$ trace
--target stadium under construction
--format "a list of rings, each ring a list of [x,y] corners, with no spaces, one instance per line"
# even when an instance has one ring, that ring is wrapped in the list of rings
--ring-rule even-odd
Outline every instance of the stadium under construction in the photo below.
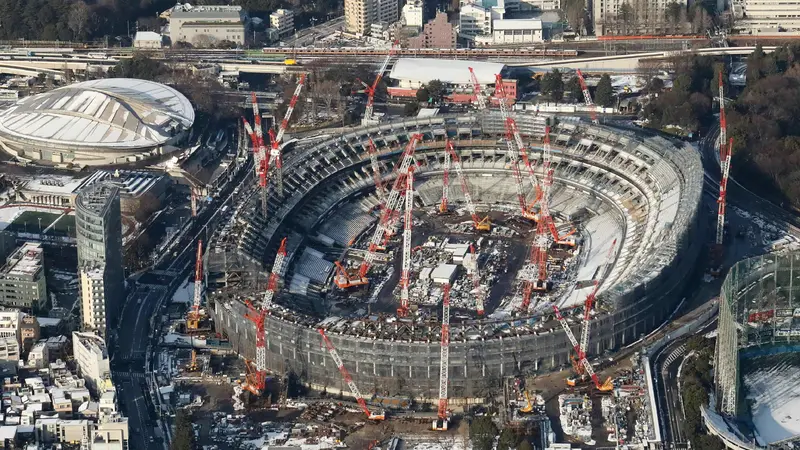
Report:
[[[506,123],[499,111],[486,110],[464,115],[445,115],[364,126],[312,145],[297,145],[283,156],[283,193],[271,192],[265,216],[258,188],[240,194],[211,238],[204,262],[208,306],[217,331],[229,340],[234,350],[249,360],[256,360],[257,326],[265,329],[266,367],[278,375],[293,373],[310,388],[350,394],[320,335],[322,328],[362,391],[432,401],[439,395],[442,330],[438,314],[444,291],[460,287],[464,293],[449,326],[449,396],[452,404],[478,402],[502,388],[502,378],[567,367],[574,347],[553,317],[558,308],[573,325],[587,295],[597,291],[597,309],[592,322],[588,355],[592,359],[631,343],[661,324],[673,312],[705,241],[699,215],[703,177],[700,157],[690,146],[579,120],[516,112],[516,123],[533,167],[541,163],[547,126],[552,184],[549,203],[558,230],[573,229],[574,243],[564,256],[552,251],[546,263],[554,285],[535,293],[529,305],[522,302],[527,246],[535,247],[536,222],[519,216],[516,159],[505,143]],[[413,203],[415,238],[411,271],[400,270],[402,232],[387,240],[372,262],[368,284],[342,289],[336,281],[373,253],[369,237],[379,225],[380,208],[410,147],[414,147],[409,202]],[[450,189],[448,216],[439,215],[451,156],[461,161],[459,170],[478,215],[491,217],[491,231],[472,229],[464,190]],[[283,239],[287,238],[278,276],[282,281],[261,324],[246,317],[250,303],[258,303],[268,288],[269,271]],[[459,273],[470,270],[467,246],[474,250],[474,265],[487,274],[474,285],[486,291],[485,314],[479,314]],[[408,297],[411,276],[410,315],[397,314],[398,288]],[[431,263],[419,255],[448,247],[457,249]],[[535,203],[537,192],[525,180],[524,203]]]

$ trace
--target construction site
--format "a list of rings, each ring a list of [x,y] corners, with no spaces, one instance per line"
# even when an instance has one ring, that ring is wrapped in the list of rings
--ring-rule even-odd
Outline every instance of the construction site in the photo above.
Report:
[[[252,117],[243,120],[254,162],[251,174],[207,241],[198,243],[194,290],[187,318],[172,332],[192,347],[189,369],[208,373],[208,350],[240,355],[244,370],[235,384],[234,407],[244,410],[264,397],[281,409],[295,401],[289,383],[305,392],[353,398],[367,419],[380,422],[413,403],[437,410],[426,416],[432,430],[447,430],[452,415],[480,405],[501,405],[508,419],[544,414],[544,400],[530,381],[555,371],[571,371],[565,384],[578,390],[558,402],[564,422],[562,431],[584,441],[592,439],[581,430],[578,410],[592,410],[588,393],[620,390],[621,382],[595,374],[595,365],[609,353],[634,343],[663,323],[674,310],[704,243],[699,217],[704,172],[697,152],[688,145],[598,125],[598,121],[512,110],[507,103],[500,74],[491,93],[474,90],[476,108],[468,114],[448,114],[386,122],[374,117],[372,97],[375,84],[367,87],[369,101],[362,126],[324,140],[286,146],[282,139],[306,80],[301,75],[283,120],[266,132],[255,100]],[[584,83],[587,105],[593,104]]]

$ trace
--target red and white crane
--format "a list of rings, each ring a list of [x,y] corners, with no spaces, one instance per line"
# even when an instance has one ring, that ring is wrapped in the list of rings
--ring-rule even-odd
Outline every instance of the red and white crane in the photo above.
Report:
[[[343,377],[351,392],[355,397],[362,410],[370,420],[384,420],[386,415],[381,411],[371,412],[368,407],[364,399],[346,368],[344,366],[343,362],[335,348],[323,329],[319,327],[318,331],[322,337],[323,341],[336,365]]]
[[[284,237],[277,253],[264,295],[260,307],[256,308],[251,302],[247,302],[248,312],[244,315],[247,319],[252,321],[256,326],[256,358],[254,371],[250,366],[248,361],[248,373],[245,389],[258,396],[264,389],[266,385],[267,366],[266,368],[267,339],[265,326],[266,318],[270,311],[272,306],[272,301],[278,289],[278,282],[280,278],[286,255],[286,239]]]
[[[720,191],[718,199],[718,211],[716,235],[715,243],[721,256],[721,250],[724,239],[724,230],[726,209],[727,193],[727,187],[730,171],[732,152],[733,138],[730,138],[724,155],[721,161],[722,173],[720,185]]]
[[[451,165],[451,152],[447,150],[452,147],[452,142],[448,139],[447,144],[448,148],[446,149],[444,158],[443,177],[443,188],[442,195],[439,207],[439,211],[442,215],[448,212],[449,183],[449,173]]]
[[[583,365],[586,372],[591,378],[598,390],[603,391],[608,391],[613,389],[611,378],[607,379],[605,383],[601,383],[593,368],[586,357],[585,353],[582,353],[578,343],[568,324],[558,308],[554,303],[553,309],[558,320],[562,327],[565,331],[575,352],[577,353],[580,360],[579,362]]]
[[[598,119],[596,110],[596,106],[593,101],[590,94],[588,87],[581,71],[577,69],[576,74],[581,87],[584,98],[585,104],[589,109],[593,124],[594,123],[598,123]]]
[[[198,240],[198,245],[196,257],[195,283],[194,290],[193,304],[187,319],[187,329],[192,330],[197,330],[199,327],[199,323],[201,318],[200,311],[202,296],[202,284],[203,276],[202,261],[203,253],[202,240]]]
[[[469,67],[470,74],[475,96],[475,101],[477,104],[479,110],[485,110],[487,105],[483,95],[481,86],[478,80],[473,68]]]
[[[479,316],[482,316],[484,313],[484,299],[483,290],[480,283],[480,275],[478,261],[478,255],[473,245],[470,243],[470,252],[473,256],[475,266],[472,272],[471,277],[473,284],[473,288],[476,298],[476,311]]]
[[[392,57],[393,57],[399,47],[399,42],[396,41],[392,46],[381,66],[373,83],[369,85],[362,81],[358,80],[364,87],[364,91],[359,91],[368,94],[368,99],[362,123],[365,125],[374,124],[376,121],[374,115],[374,99],[375,93]]]
[[[472,200],[466,178],[464,175],[460,159],[454,149],[454,145],[452,141],[448,139],[445,150],[445,174],[448,170],[451,163],[456,170],[456,173],[459,180],[467,208],[473,222],[473,225],[477,231],[490,231],[491,225],[488,215],[481,220],[477,214],[476,209]]]
[[[727,121],[725,109],[723,74],[720,69],[718,84],[720,115],[720,125],[719,146],[720,162],[725,158],[726,146],[728,144],[727,133]]]
[[[409,294],[410,280],[410,271],[411,247],[413,216],[413,198],[414,194],[413,185],[414,180],[413,167],[409,167],[406,177],[405,202],[402,254],[402,270],[400,282],[401,290],[400,306],[397,311],[398,316],[403,317],[408,316],[410,298]]]
[[[513,171],[516,191],[522,216],[526,218],[532,218],[526,204],[526,198],[523,186],[522,176],[519,165],[519,160],[518,155],[522,157],[524,161],[528,161],[527,155],[525,148],[514,119],[510,116],[509,109],[507,105],[507,98],[504,87],[502,77],[496,74],[495,95],[497,98],[505,125],[507,153]],[[538,186],[538,182],[535,181],[529,162],[527,166],[534,187]]]
[[[593,282],[593,289],[584,301],[584,313],[581,333],[580,350],[583,355],[587,354],[588,348],[589,331],[592,311],[593,311],[597,293],[599,289],[599,280],[595,279]],[[602,267],[605,270],[611,263],[617,241],[618,240],[614,239],[609,249]],[[599,275],[603,274],[599,271],[597,271]]]
[[[305,82],[306,74],[301,74],[286,111],[280,124],[276,135],[270,134],[271,140],[271,147],[268,162],[267,170],[273,168],[278,195],[283,196],[283,190],[282,158],[280,144],[281,144],[296,105]]]
[[[385,190],[382,179],[378,159],[378,153],[375,145],[371,137],[368,142],[368,152],[375,185],[378,198],[382,201],[384,201],[385,195]]]
[[[414,162],[414,155],[417,142],[422,139],[422,134],[415,134],[411,138],[402,155],[399,167],[396,171],[397,176],[386,200],[383,205],[378,223],[371,237],[367,253],[359,269],[358,279],[365,279],[370,267],[377,257],[377,252],[382,246],[384,235],[392,229],[395,212],[398,212],[401,204],[401,196],[404,192],[407,184],[405,179],[408,172]]]
[[[441,332],[440,361],[439,396],[438,409],[438,420],[433,423],[433,430],[442,431],[446,431],[448,427],[449,415],[447,407],[448,403],[449,359],[449,349],[450,335],[449,331],[450,315],[450,297],[451,285],[448,283],[443,285],[443,292]]]

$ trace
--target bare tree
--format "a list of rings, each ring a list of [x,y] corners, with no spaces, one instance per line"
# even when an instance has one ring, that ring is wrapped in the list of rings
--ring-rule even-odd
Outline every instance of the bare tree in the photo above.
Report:
[[[88,29],[92,13],[90,9],[86,3],[82,1],[77,1],[70,8],[68,16],[68,26],[73,32],[77,40],[78,39],[82,39],[87,35],[89,31]]]
[[[332,107],[333,102],[339,100],[340,96],[340,88],[339,84],[331,80],[322,80],[324,81],[317,82],[314,89],[316,97],[323,101],[328,112],[333,112]]]
[[[215,37],[208,35],[202,34],[194,37],[192,41],[192,46],[199,48],[208,48],[213,46],[216,41]]]

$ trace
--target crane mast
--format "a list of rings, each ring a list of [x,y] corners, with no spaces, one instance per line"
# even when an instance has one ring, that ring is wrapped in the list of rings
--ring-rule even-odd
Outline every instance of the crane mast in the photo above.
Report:
[[[727,121],[725,109],[723,75],[720,69],[718,83],[720,115],[720,127],[719,146],[720,162],[725,158],[726,146],[728,142],[727,135]]]
[[[579,69],[576,72],[582,91],[584,98],[585,104],[589,109],[592,120],[592,122],[596,124],[599,122],[597,117],[596,106],[593,101],[590,94],[589,90],[582,73]]]
[[[729,138],[728,146],[725,152],[724,157],[721,161],[722,171],[722,175],[720,185],[720,191],[718,199],[718,214],[717,221],[716,238],[715,242],[718,247],[722,247],[724,239],[724,229],[726,209],[727,193],[727,185],[730,171],[732,152],[733,138]]]
[[[385,190],[380,172],[380,168],[378,160],[378,153],[375,145],[371,137],[368,142],[368,152],[375,185],[376,185],[376,192],[379,199],[380,199],[382,203],[385,199]]]
[[[196,330],[199,328],[200,316],[200,309],[202,297],[202,290],[203,270],[202,268],[203,244],[202,240],[198,240],[198,245],[196,257],[195,283],[194,290],[193,305],[187,321],[187,328],[191,330]]]
[[[444,158],[443,184],[443,188],[441,201],[439,207],[439,212],[443,214],[448,212],[448,202],[449,180],[449,173],[451,165],[451,155],[449,149],[452,148],[452,143],[448,140]]]
[[[448,404],[448,388],[449,366],[449,343],[450,339],[449,334],[450,310],[450,295],[451,285],[448,283],[443,286],[443,301],[442,312],[441,335],[440,368],[439,391],[438,416],[441,426],[437,427],[434,423],[434,429],[442,430],[447,430],[448,414],[447,406]]]
[[[290,101],[287,109],[281,122],[276,135],[270,134],[271,140],[271,146],[267,168],[268,171],[272,167],[275,174],[277,191],[279,196],[283,196],[283,182],[281,144],[296,105],[305,82],[306,74],[301,74]]]
[[[473,256],[475,264],[475,267],[473,271],[471,276],[473,284],[473,288],[475,293],[476,299],[476,311],[479,316],[482,316],[484,313],[484,304],[483,291],[480,284],[480,275],[478,263],[478,257],[474,247],[471,243],[470,246],[470,252]]]
[[[469,189],[458,154],[454,151],[454,145],[452,141],[448,139],[446,144],[445,155],[446,164],[452,164],[456,171],[457,176],[459,180],[467,208],[473,222],[475,229],[479,231],[489,231],[491,228],[488,215],[482,219],[479,218],[470,194]]]
[[[319,327],[318,331],[322,337],[325,345],[352,394],[356,397],[357,402],[362,410],[366,415],[368,419],[375,420],[384,420],[384,415],[382,412],[372,413],[369,409],[364,399],[346,368],[344,366],[343,362],[335,348],[323,329]]]
[[[262,302],[258,309],[251,302],[247,302],[248,311],[244,317],[256,324],[256,355],[255,370],[249,371],[247,382],[245,388],[258,396],[262,392],[266,385],[267,362],[266,360],[267,344],[265,324],[266,318],[272,306],[272,301],[277,290],[278,281],[284,264],[286,253],[286,239],[284,237],[277,253]]]
[[[599,378],[594,371],[585,354],[581,352],[579,345],[575,337],[566,321],[562,315],[558,307],[554,303],[553,309],[559,322],[566,333],[574,350],[578,354],[581,364],[583,365],[586,372],[591,378],[598,390],[605,391],[610,390],[610,379],[605,383],[601,383]]]
[[[379,84],[382,79],[383,75],[387,69],[390,61],[396,52],[399,46],[399,42],[395,41],[393,44],[385,59],[384,60],[372,85],[368,85],[362,81],[358,80],[364,87],[364,92],[368,94],[368,99],[363,120],[364,125],[375,123],[374,112],[374,99],[375,93]]]
[[[398,315],[402,317],[408,315],[409,307],[410,266],[411,252],[411,238],[413,219],[413,183],[414,179],[413,172],[413,168],[409,168],[406,178],[407,183],[405,193],[405,209],[403,239],[402,258],[401,293],[401,304],[397,311]]]
[[[481,86],[478,80],[473,68],[469,67],[470,76],[474,91],[475,95],[475,100],[478,106],[478,110],[485,110],[487,106],[482,91]]]

